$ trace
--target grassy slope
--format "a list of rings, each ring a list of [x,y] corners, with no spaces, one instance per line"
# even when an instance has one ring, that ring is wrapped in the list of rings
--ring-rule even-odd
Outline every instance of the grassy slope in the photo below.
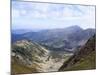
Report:
[[[89,69],[87,70],[91,69],[95,69],[96,67],[96,56],[95,43],[95,36],[91,38],[90,38],[86,44],[84,44],[86,45],[82,47],[74,56],[64,63],[62,67],[58,70],[63,71],[77,70],[85,70]]]
[[[36,69],[29,67],[20,63],[18,63],[18,60],[16,58],[12,57],[13,59],[11,64],[11,68],[12,72],[11,70],[12,74],[12,75],[19,74],[26,74],[36,72]]]
[[[87,56],[88,57],[83,58],[79,61],[73,66],[69,68],[67,68],[67,67],[62,70],[66,71],[67,69],[67,71],[76,70],[81,70],[94,69],[96,68],[96,62],[94,61],[96,61],[95,57],[96,59],[95,52],[96,51],[93,52]]]
[[[19,64],[15,62],[16,63],[12,63],[12,70],[13,74],[21,74],[28,73],[32,73],[32,69],[26,66]]]

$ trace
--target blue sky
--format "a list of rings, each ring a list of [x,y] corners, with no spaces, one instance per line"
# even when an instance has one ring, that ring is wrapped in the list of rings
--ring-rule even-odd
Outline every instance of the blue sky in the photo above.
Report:
[[[77,25],[85,29],[88,28],[95,28],[95,8],[94,6],[90,6],[76,5],[59,4],[55,4],[43,3],[25,2],[16,1],[12,1],[12,29],[34,29],[32,30],[41,29],[48,29],[59,28],[63,28],[75,25]]]

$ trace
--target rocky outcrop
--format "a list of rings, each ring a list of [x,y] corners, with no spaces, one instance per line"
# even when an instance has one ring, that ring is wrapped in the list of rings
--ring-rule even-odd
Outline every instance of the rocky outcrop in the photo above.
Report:
[[[85,45],[75,52],[75,53],[71,58],[70,57],[68,61],[64,62],[63,66],[59,69],[59,71],[63,71],[74,70],[82,70],[91,69],[95,69],[96,67],[96,50],[95,46],[96,48],[95,43],[95,34],[93,37],[89,39]]]
[[[37,63],[44,63],[45,61],[48,57],[49,51],[47,50],[43,47],[36,43],[31,42],[26,40],[20,40],[22,41],[18,41],[12,45],[12,69],[18,69],[14,67],[17,65],[17,68],[19,66],[18,65],[22,65],[20,66],[19,67],[22,68],[21,66],[22,66],[29,68],[33,71],[31,72],[40,72],[41,70],[41,68],[39,64]]]

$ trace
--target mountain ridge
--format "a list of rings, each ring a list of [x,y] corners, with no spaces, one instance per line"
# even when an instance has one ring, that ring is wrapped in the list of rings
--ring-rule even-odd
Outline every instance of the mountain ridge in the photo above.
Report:
[[[17,35],[12,33],[12,42],[13,42],[24,39],[29,40],[33,40],[31,41],[37,42],[43,45],[44,46],[46,46],[50,48],[50,47],[55,48],[60,48],[58,47],[62,48],[60,47],[71,49],[77,46],[79,46],[84,45],[89,38],[95,34],[95,29],[90,29],[92,28],[86,29],[85,30],[81,28],[78,26],[70,26],[72,27],[57,29],[48,30],[44,30],[37,32],[28,32],[23,34]]]
[[[68,61],[64,62],[64,64],[62,66],[59,70],[60,71],[65,71],[76,70],[80,70],[91,69],[95,69],[96,67],[95,63],[96,65],[96,59],[95,55],[96,57],[95,44],[95,34],[93,37],[88,40],[86,44],[82,47],[70,58],[69,59]]]

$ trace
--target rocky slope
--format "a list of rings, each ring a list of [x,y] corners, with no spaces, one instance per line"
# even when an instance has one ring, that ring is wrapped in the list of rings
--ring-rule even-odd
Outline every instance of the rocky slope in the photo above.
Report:
[[[34,42],[29,41],[25,40],[23,40],[15,42],[12,46],[12,74],[21,74],[28,73],[43,72],[47,72],[58,71],[58,70],[67,59],[71,56],[72,56],[72,53],[70,53],[59,51],[61,52],[57,51],[59,52],[55,51],[57,52],[52,52],[48,50],[44,47]]]
[[[89,39],[85,45],[78,50],[77,50],[75,54],[65,62],[64,62],[63,66],[58,70],[60,71],[64,71],[77,70],[82,70],[91,69],[95,69],[96,67],[96,51],[95,46],[96,48],[95,43],[95,34],[93,37]]]
[[[15,69],[19,70],[21,69],[17,69],[19,67],[15,65],[22,65],[22,66],[30,68],[32,71],[33,72],[38,70],[39,72],[41,67],[37,64],[41,62],[45,62],[45,61],[47,58],[49,53],[50,52],[38,44],[37,43],[33,43],[29,41],[25,40],[20,40],[22,41],[18,41],[12,45],[12,66],[13,70],[12,68],[13,71],[15,67]],[[23,67],[18,66],[21,68]]]

